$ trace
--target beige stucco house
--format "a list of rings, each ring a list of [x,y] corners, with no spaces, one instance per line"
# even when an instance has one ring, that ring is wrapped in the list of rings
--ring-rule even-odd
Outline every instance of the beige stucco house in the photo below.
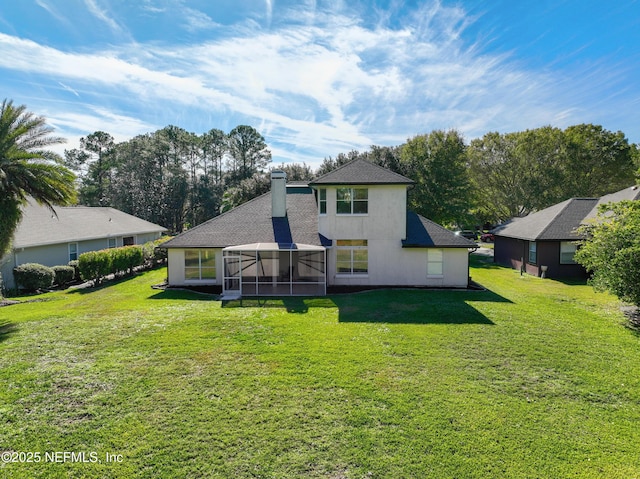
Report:
[[[227,297],[261,295],[326,295],[327,288],[342,286],[420,286],[466,288],[469,280],[468,253],[476,244],[412,212],[407,211],[407,189],[414,183],[410,179],[363,160],[355,160],[307,184],[287,184],[284,172],[272,171],[272,186],[270,192],[233,209],[175,237],[163,245],[168,249],[168,281],[171,286],[217,285]]]
[[[14,288],[13,268],[21,264],[30,263],[38,263],[47,266],[67,265],[69,261],[77,259],[79,255],[85,252],[145,243],[160,238],[166,228],[141,219],[113,208],[76,206],[72,207],[54,207],[55,213],[46,207],[29,200],[23,211],[22,219],[15,233],[10,253],[0,260],[0,266],[5,288],[10,289]]]

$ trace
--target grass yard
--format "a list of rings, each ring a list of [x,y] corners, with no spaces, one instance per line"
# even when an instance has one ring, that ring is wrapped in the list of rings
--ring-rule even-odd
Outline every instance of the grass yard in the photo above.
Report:
[[[640,470],[640,335],[626,328],[616,300],[589,287],[535,278],[474,259],[471,275],[489,291],[379,291],[314,299],[256,300],[224,304],[188,292],[151,290],[150,285],[163,281],[165,270],[152,271],[101,289],[52,293],[37,297],[38,301],[0,308],[0,477],[15,478],[167,478],[171,477],[270,478],[639,478]],[[17,463],[6,460],[37,460],[41,462]]]

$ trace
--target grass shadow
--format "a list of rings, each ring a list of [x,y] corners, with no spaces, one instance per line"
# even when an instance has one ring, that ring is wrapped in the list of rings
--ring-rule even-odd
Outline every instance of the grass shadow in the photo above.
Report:
[[[446,291],[424,290],[383,290],[379,291],[333,297],[339,309],[339,322],[348,322],[406,324],[473,324],[494,325],[493,321],[472,306],[474,301],[511,303],[510,301],[488,290],[480,291]]]
[[[7,340],[13,333],[17,332],[18,328],[16,324],[8,321],[3,321],[5,322],[0,322],[0,342]]]
[[[219,300],[219,295],[215,294],[198,292],[186,289],[172,289],[158,290],[158,292],[147,299],[156,300],[180,300],[203,301],[215,301]]]

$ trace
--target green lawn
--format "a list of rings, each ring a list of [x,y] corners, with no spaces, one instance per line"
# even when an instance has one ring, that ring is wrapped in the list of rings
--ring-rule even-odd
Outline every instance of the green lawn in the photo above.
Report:
[[[37,297],[38,301],[0,308],[0,452],[41,453],[39,464],[0,463],[0,477],[155,478],[182,477],[263,478],[639,478],[640,472],[640,335],[626,328],[617,302],[610,295],[594,293],[590,287],[535,278],[475,260],[471,277],[488,291],[379,291],[315,299],[255,300],[222,304],[201,295],[176,291],[162,292],[149,287],[164,280],[165,270],[152,271],[101,289],[52,293]],[[120,455],[120,462],[106,462],[107,454]]]

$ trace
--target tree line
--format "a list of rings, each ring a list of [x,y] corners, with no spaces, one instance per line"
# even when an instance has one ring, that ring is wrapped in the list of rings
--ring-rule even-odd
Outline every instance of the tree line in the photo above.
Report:
[[[504,134],[491,132],[466,144],[461,134],[455,130],[437,130],[410,138],[404,144],[394,147],[373,146],[368,152],[354,151],[325,159],[319,169],[319,175],[356,158],[363,158],[413,179],[417,184],[409,191],[408,200],[411,209],[443,225],[452,226],[495,224],[513,217],[520,217],[573,197],[597,197],[631,186],[640,174],[640,157],[638,146],[630,143],[622,132],[611,132],[598,125],[582,124],[562,129],[547,126],[536,129]]]

